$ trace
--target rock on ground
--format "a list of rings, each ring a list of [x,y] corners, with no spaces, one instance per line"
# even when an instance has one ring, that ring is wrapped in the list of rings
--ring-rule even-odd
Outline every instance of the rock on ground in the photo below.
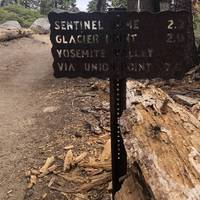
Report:
[[[18,21],[8,21],[0,25],[0,28],[9,29],[21,29],[21,26]]]
[[[48,19],[49,18],[40,18],[36,20],[35,21],[31,26],[30,28],[35,32],[39,34],[48,34],[50,31],[50,25]]]

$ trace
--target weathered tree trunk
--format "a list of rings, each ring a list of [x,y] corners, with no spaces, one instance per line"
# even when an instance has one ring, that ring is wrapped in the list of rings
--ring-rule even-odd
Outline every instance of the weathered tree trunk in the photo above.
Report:
[[[137,82],[131,81],[127,85],[128,90],[127,93],[127,109],[124,113],[120,121],[125,145],[128,157],[129,169],[129,178],[124,183],[121,189],[116,196],[116,200],[148,200],[152,199],[159,200],[200,200],[200,121],[183,107],[175,102],[165,93],[160,89],[158,89],[153,86],[145,86]]]
[[[128,0],[128,9],[134,11],[139,11],[137,12],[144,11],[151,11],[151,13],[154,9],[154,1],[156,0]]]
[[[106,9],[106,0],[98,0],[97,3],[97,11],[102,12],[104,12]]]
[[[190,13],[190,17],[188,21],[190,26],[188,28],[188,36],[190,39],[190,41],[187,45],[186,43],[187,47],[187,51],[189,52],[193,52],[193,57],[188,57],[188,59],[186,59],[191,61],[189,62],[194,62],[195,60],[195,40],[193,27],[193,23],[192,8],[192,1],[190,0],[175,0],[176,10],[183,10],[183,9],[188,11]]]

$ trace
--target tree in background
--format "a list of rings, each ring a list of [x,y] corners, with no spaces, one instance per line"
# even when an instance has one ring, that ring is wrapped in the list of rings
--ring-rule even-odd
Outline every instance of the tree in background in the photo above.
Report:
[[[192,9],[193,15],[194,26],[195,30],[199,29],[198,30],[199,33],[200,18],[200,6],[198,1],[196,0],[195,1],[193,0],[192,8],[194,9]]]
[[[5,0],[0,0],[0,7],[3,7],[5,4]]]
[[[48,14],[50,10],[54,7],[53,2],[54,1],[45,0],[41,0],[40,7],[40,13],[44,15]]]
[[[127,0],[107,0],[109,1],[103,0],[91,0],[88,4],[87,10],[90,11],[104,11],[108,9],[110,7],[116,8],[119,7],[127,7]]]
[[[40,7],[41,14],[44,14],[45,15],[49,13],[49,11],[53,9],[54,8],[69,10],[74,10],[76,8],[77,11],[79,9],[75,7],[76,3],[76,0],[41,0]]]
[[[127,0],[112,0],[112,7],[127,7]]]
[[[20,5],[26,8],[39,9],[40,9],[42,14],[47,14],[52,8],[56,8],[65,9],[67,10],[71,8],[75,8],[76,0],[0,0],[0,7],[7,6],[10,4]]]
[[[7,5],[16,3],[16,0],[0,0],[0,7],[7,6]]]
[[[155,2],[157,2],[157,0],[128,0],[128,7],[130,10],[137,11],[148,11],[152,12],[154,9]]]
[[[7,6],[11,4],[20,5],[26,8],[29,8],[36,9],[40,7],[41,0],[0,0],[0,6],[2,7]]]
[[[68,10],[69,8],[74,6],[76,4],[76,0],[63,0],[63,8]]]
[[[110,0],[108,0],[108,2],[105,0],[92,0],[88,3],[87,8],[87,10],[90,12],[99,10],[97,11],[103,11],[108,10],[106,9],[110,6],[109,5]]]
[[[92,0],[88,3],[87,8],[87,9],[89,12],[96,11],[97,0]]]
[[[96,8],[98,12],[99,11],[102,12],[107,10],[107,1],[105,0],[97,0]]]

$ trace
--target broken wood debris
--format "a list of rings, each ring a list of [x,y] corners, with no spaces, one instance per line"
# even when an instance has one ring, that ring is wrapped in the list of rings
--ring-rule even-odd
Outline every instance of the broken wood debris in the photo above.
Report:
[[[51,187],[48,187],[52,190],[54,190],[64,193],[75,193],[80,191],[78,190],[80,189],[76,188],[72,190],[73,189],[68,190],[64,188],[60,187],[49,186]]]
[[[37,176],[41,174],[40,173],[38,170],[33,169],[32,168],[30,172],[32,172],[30,173]]]
[[[66,155],[64,161],[63,171],[70,170],[73,164],[74,160],[74,158],[72,150],[69,150]]]
[[[196,99],[183,95],[175,95],[174,98],[178,103],[186,105],[191,107],[199,102],[200,100]]]
[[[70,145],[63,148],[66,150],[69,150],[74,148],[74,145]]]
[[[94,179],[90,181],[92,182],[88,183],[87,183],[81,186],[80,191],[85,192],[87,192],[94,188],[104,184],[106,184],[110,181],[111,181],[112,178],[111,173],[107,173],[109,174],[104,174],[100,175]]]
[[[47,169],[48,170],[44,172],[37,176],[40,178],[41,178],[49,174],[50,173],[54,172],[56,170],[57,166],[58,165],[53,165]]]
[[[77,165],[80,167],[93,168],[97,169],[101,168],[99,169],[104,169],[106,171],[111,171],[111,162],[82,162]]]
[[[103,152],[102,153],[100,157],[100,161],[102,162],[110,160],[111,163],[111,140],[109,139],[104,146]]]
[[[49,187],[51,187],[55,181],[56,179],[56,177],[54,175],[50,180],[48,186]]]
[[[87,154],[88,156],[87,152],[84,152],[82,153],[74,159],[74,165],[78,164],[79,163],[86,158]]]
[[[30,189],[34,186],[32,185],[35,185],[37,181],[37,177],[35,175],[31,175],[30,178],[30,183],[29,183],[27,188]]]
[[[42,195],[42,200],[46,199],[47,195],[49,194],[45,193]]]
[[[57,175],[59,176],[66,180],[67,181],[71,182],[78,183],[82,184],[88,181],[88,179],[87,178],[83,178],[83,177],[72,174],[66,173],[68,174],[62,173]]]
[[[45,163],[41,168],[39,171],[44,174],[48,172],[48,168],[52,166],[51,165],[54,163],[55,159],[54,156],[52,156],[48,158],[47,159]]]

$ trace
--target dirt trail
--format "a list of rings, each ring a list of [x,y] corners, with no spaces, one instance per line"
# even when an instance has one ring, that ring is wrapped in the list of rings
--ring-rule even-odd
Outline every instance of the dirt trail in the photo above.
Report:
[[[34,126],[35,121],[34,116],[40,111],[42,102],[38,102],[39,91],[47,86],[44,83],[45,80],[53,80],[51,68],[52,59],[50,53],[50,44],[33,39],[24,38],[20,40],[15,40],[11,42],[0,44],[0,123],[0,182],[0,200],[9,199],[18,200],[22,200],[24,196],[25,182],[22,178],[24,173],[24,167],[35,149],[33,138],[36,137],[36,132],[32,131],[35,127]],[[48,36],[46,36],[45,40],[48,41]]]
[[[106,107],[108,100],[108,93],[107,89],[108,83],[102,82],[93,87],[97,89],[91,89],[91,86],[96,83],[96,79],[56,79],[53,77],[51,47],[48,34],[47,36],[35,36],[31,39],[27,38],[16,40],[6,43],[0,43],[0,147],[0,200],[41,200],[43,195],[47,194],[46,200],[63,200],[67,198],[60,192],[51,190],[48,186],[50,179],[55,177],[53,173],[43,178],[37,177],[37,182],[35,186],[30,189],[27,189],[29,178],[25,178],[25,173],[31,169],[39,170],[49,156],[55,156],[58,170],[62,170],[63,160],[62,156],[66,153],[64,147],[73,145],[73,150],[75,157],[86,151],[88,154],[88,158],[98,159],[109,137],[109,113]],[[85,194],[85,199],[102,199],[106,200],[110,199],[110,195],[107,189],[109,181]],[[95,179],[95,174],[91,175],[91,171],[75,167],[71,172],[79,175],[77,176],[89,177]],[[81,186],[65,181],[64,184],[70,190]],[[97,169],[97,173],[100,177],[105,175],[111,177],[111,172],[108,173],[102,169],[99,173]],[[71,194],[68,199],[76,199],[76,194]],[[57,182],[62,181],[56,176]],[[96,129],[102,133],[95,133]],[[101,114],[98,108],[102,109]]]

